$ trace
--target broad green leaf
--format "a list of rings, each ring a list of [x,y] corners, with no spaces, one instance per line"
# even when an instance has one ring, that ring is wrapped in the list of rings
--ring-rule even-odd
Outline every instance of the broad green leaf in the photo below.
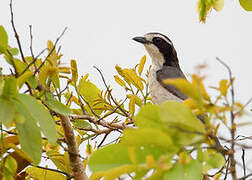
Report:
[[[166,102],[160,106],[160,116],[162,121],[162,125],[170,135],[173,139],[174,143],[180,146],[189,145],[193,143],[195,143],[201,140],[202,140],[204,132],[205,132],[204,127],[204,126],[199,119],[197,119],[195,115],[193,115],[190,109],[182,104],[183,103],[172,101],[168,101]]]
[[[146,55],[144,55],[141,60],[139,64],[138,71],[139,75],[141,75],[145,64],[146,62]]]
[[[160,114],[161,118],[165,125],[173,127],[177,127],[190,131],[194,132],[203,133],[205,132],[204,126],[199,119],[197,119],[195,115],[192,113],[190,109],[182,104],[182,103],[174,101],[167,101],[160,106]]]
[[[75,127],[82,128],[92,128],[91,124],[86,121],[82,119],[77,119],[76,121],[75,119],[74,125]]]
[[[69,108],[65,105],[55,99],[52,94],[48,93],[46,93],[46,95],[45,102],[48,107],[54,111],[63,115],[67,116],[71,114],[71,109]]]
[[[40,103],[33,97],[25,94],[20,94],[19,93],[18,98],[26,107],[29,111],[29,112],[33,117],[40,125],[40,127],[45,136],[46,136],[51,144],[53,144],[55,143],[57,139],[57,135],[56,126],[54,120],[51,116],[48,110]]]
[[[222,155],[222,154],[215,152],[214,153],[209,155],[209,159],[207,160],[207,164],[211,166],[213,168],[219,168],[225,165],[225,160],[223,156]]]
[[[163,179],[166,180],[171,180],[175,179],[184,180],[201,180],[202,176],[201,174],[202,170],[202,168],[201,163],[196,160],[192,160],[187,164],[182,165],[178,163],[175,163],[174,167],[170,170],[165,173]]]
[[[11,77],[11,78],[6,79],[4,85],[2,96],[6,98],[16,97],[14,96],[16,96],[18,91],[17,90],[17,81],[16,79]]]
[[[16,122],[16,126],[18,130],[18,135],[19,141],[21,145],[22,150],[33,160],[34,164],[39,164],[42,153],[42,140],[41,135],[40,128],[37,126],[36,121],[30,113],[30,107],[26,107],[22,102],[14,101],[17,108],[18,113],[23,116],[24,116],[25,120],[23,123],[20,123]]]
[[[123,134],[124,134],[121,140],[122,140],[122,144],[124,144],[128,146],[132,146],[136,147],[141,146],[153,146],[161,150],[162,151],[173,153],[175,153],[177,149],[174,145],[171,137],[167,134],[160,130],[151,128],[140,128],[138,129],[126,129]]]
[[[71,64],[72,78],[72,79],[75,84],[78,79],[78,74],[76,60],[71,60]]]
[[[99,177],[104,176],[104,180],[113,180],[117,178],[118,177],[120,177],[120,175],[125,174],[129,174],[133,172],[137,169],[137,166],[135,165],[125,165],[117,167],[116,167],[105,172],[98,172],[98,173],[91,176],[90,179],[91,180],[97,179],[97,175]]]
[[[0,54],[4,53],[6,50],[8,46],[8,36],[3,26],[1,24],[0,29]]]
[[[91,157],[90,158],[88,163],[89,167],[92,172],[105,171],[114,168],[124,165],[131,164],[131,162],[128,156],[128,150],[127,146],[120,144],[113,144],[97,150],[93,152]]]
[[[16,108],[14,103],[8,99],[0,96],[0,122],[4,124],[5,126],[10,127],[15,114]]]
[[[139,112],[135,117],[135,123],[137,127],[144,128],[150,128],[163,129],[163,123],[160,118],[160,113],[159,106],[157,105],[151,104],[147,104],[141,108]]]
[[[25,170],[28,175],[28,177],[32,179],[45,180],[65,180],[66,178],[65,176],[60,173],[48,170],[35,167],[30,167]]]
[[[252,11],[252,0],[239,0],[240,4],[244,10],[245,9],[247,11]]]

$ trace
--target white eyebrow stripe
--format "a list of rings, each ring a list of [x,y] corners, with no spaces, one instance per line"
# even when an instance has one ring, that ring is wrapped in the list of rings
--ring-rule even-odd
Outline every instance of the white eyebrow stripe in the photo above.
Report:
[[[171,40],[167,39],[166,37],[161,34],[157,33],[148,33],[143,36],[147,39],[147,40],[152,41],[152,40],[154,37],[158,37],[163,39],[168,43],[173,46],[173,42],[172,44]]]

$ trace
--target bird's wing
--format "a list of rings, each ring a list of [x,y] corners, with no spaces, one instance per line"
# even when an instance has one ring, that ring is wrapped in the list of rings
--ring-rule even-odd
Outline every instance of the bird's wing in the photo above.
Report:
[[[183,93],[175,87],[175,86],[163,83],[163,80],[171,78],[184,78],[186,79],[185,75],[183,73],[179,68],[170,66],[163,66],[163,68],[157,71],[156,74],[157,81],[161,84],[164,88],[175,96],[176,96],[181,99],[184,100],[188,98],[188,96]]]

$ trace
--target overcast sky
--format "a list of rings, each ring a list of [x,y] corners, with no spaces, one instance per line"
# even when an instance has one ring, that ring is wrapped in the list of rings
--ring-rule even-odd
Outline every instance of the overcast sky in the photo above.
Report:
[[[186,0],[182,1],[174,0],[159,1],[135,0],[124,0],[126,1],[110,0],[101,1],[95,0],[90,1],[66,0],[43,0],[39,1],[31,0],[13,0],[14,6],[14,12],[16,27],[20,35],[25,55],[29,55],[29,25],[33,25],[34,47],[35,54],[38,54],[46,45],[47,40],[55,40],[67,25],[68,29],[61,41],[62,48],[61,52],[64,54],[63,61],[68,64],[72,58],[76,59],[79,66],[80,76],[90,72],[90,77],[102,86],[100,78],[97,72],[92,68],[93,64],[100,68],[109,82],[113,84],[114,65],[118,64],[123,67],[133,67],[146,52],[142,46],[131,39],[135,36],[143,35],[148,32],[160,32],[168,36],[173,42],[177,51],[182,69],[186,73],[190,73],[194,72],[194,67],[199,64],[205,62],[210,66],[206,72],[207,78],[207,85],[216,85],[220,79],[227,77],[227,71],[214,58],[218,56],[231,67],[236,78],[235,85],[235,90],[238,100],[244,102],[252,96],[251,70],[252,62],[252,14],[243,10],[240,6],[238,0],[225,0],[224,9],[220,12],[213,11],[209,16],[206,24],[199,23],[196,11],[196,0]],[[0,22],[8,32],[10,44],[17,47],[10,23],[9,0],[0,0]],[[251,128],[243,132],[243,134],[251,135]],[[114,92],[120,96],[120,88]],[[148,64],[151,58],[147,57]],[[0,65],[5,64],[0,60]]]

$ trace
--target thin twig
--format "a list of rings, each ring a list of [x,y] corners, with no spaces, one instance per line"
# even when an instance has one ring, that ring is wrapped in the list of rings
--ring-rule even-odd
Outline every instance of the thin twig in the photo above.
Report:
[[[97,147],[98,148],[100,148],[109,134],[110,133],[106,133],[103,138],[102,140]]]
[[[245,151],[242,147],[242,158],[241,156],[242,160],[243,168],[244,176],[246,176],[246,170],[245,157]]]
[[[66,173],[68,172],[61,171],[57,169],[54,169],[40,166],[36,165],[34,165],[30,164],[33,166],[38,168],[47,170],[59,173],[63,174],[68,177],[70,177],[70,174]]]
[[[33,60],[29,65],[28,63],[28,66],[18,75],[21,76],[23,74],[34,64],[34,66],[36,66],[35,63],[42,54],[47,50],[49,49],[47,48],[43,49]]]
[[[19,36],[15,27],[14,21],[13,10],[12,4],[12,0],[10,0],[10,5],[11,19],[11,23],[13,31],[14,31],[15,37],[16,38],[19,49],[23,62],[26,63],[26,62],[22,49],[21,43],[19,37]]]
[[[38,70],[37,68],[34,73],[35,75],[38,71],[39,73],[39,71],[43,66],[47,60],[50,55],[52,54],[55,49],[58,42],[62,37],[67,29],[67,27],[65,27],[63,31],[60,35],[56,40],[53,47],[49,53],[48,54],[44,61],[42,63],[38,68]]]
[[[231,145],[231,149],[232,153],[230,153],[230,171],[233,179],[236,180],[237,178],[236,167],[236,163],[234,155],[235,153],[235,139],[236,129],[235,118],[233,110],[230,110],[231,126],[231,136],[232,140]],[[220,59],[221,58],[216,57],[217,61],[218,61],[228,70],[229,76],[229,80],[231,84],[231,90],[230,88],[231,94],[231,100],[232,102],[231,107],[235,106],[234,105],[235,100],[234,87],[233,82],[232,71],[230,67],[224,62]]]
[[[107,90],[110,95],[112,100],[115,104],[116,105],[118,106],[118,104],[113,97],[109,89],[104,77],[101,71],[100,72],[100,68],[99,70],[96,66],[93,66],[99,73],[101,76],[104,84]],[[124,111],[119,105],[119,109],[123,112],[126,117],[130,117],[130,116],[126,111],[125,113],[125,109]]]

